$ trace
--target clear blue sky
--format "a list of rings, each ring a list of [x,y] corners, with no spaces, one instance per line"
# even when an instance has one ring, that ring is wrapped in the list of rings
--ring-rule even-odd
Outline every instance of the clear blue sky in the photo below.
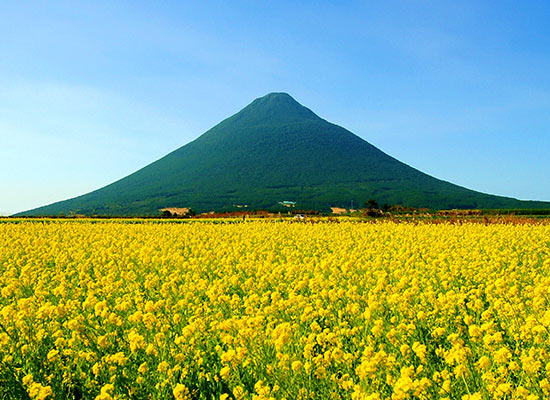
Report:
[[[378,2],[332,1],[257,1],[182,2],[96,1],[1,1],[0,6],[0,213],[13,213],[82,194],[121,178],[186,143],[258,97],[274,91],[285,91],[322,117],[347,128],[389,154],[431,175],[480,191],[524,199],[550,200],[550,3],[546,1],[390,1]]]

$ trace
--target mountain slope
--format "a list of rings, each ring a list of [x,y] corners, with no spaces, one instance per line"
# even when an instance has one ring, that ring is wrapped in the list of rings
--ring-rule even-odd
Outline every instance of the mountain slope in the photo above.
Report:
[[[296,201],[296,208],[326,210],[331,206],[348,206],[352,200],[356,206],[373,197],[380,203],[397,204],[436,209],[461,208],[550,208],[550,202],[527,202],[479,193],[429,176],[389,156],[367,142],[343,128],[325,121],[284,93],[272,93],[254,101],[238,113],[226,119],[193,141],[134,173],[101,189],[78,197],[25,212],[20,215],[54,215],[70,213],[92,215],[156,215],[161,207],[191,207],[198,212],[228,209],[237,204],[247,204],[249,209],[272,208],[281,200]]]

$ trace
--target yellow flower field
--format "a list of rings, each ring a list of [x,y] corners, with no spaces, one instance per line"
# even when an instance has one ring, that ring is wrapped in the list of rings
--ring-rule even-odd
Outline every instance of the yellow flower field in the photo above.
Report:
[[[550,225],[366,223],[304,223],[268,221],[164,223],[148,220],[0,220],[0,398],[65,399],[340,399],[530,399],[550,399]]]

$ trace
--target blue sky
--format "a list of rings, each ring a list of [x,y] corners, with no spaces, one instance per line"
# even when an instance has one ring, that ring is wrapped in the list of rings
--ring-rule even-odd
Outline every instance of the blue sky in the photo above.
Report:
[[[140,1],[2,1],[0,5],[0,213],[9,214],[82,194],[125,176],[191,140],[258,97],[274,91],[285,91],[322,117],[347,128],[389,154],[433,176],[480,191],[524,199],[550,200],[550,10],[549,1],[387,1],[383,2],[327,1],[141,2]]]

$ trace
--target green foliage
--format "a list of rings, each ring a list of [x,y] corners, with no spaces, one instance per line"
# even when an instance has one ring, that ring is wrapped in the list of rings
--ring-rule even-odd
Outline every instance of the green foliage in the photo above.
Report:
[[[158,215],[159,209],[167,207],[191,207],[198,212],[228,210],[235,204],[247,204],[249,209],[274,209],[281,200],[295,201],[298,208],[328,211],[331,206],[347,207],[351,201],[361,204],[372,197],[383,203],[435,209],[465,208],[550,208],[550,202],[527,202],[480,193],[431,177],[389,156],[367,142],[343,128],[325,121],[284,93],[273,93],[257,99],[238,113],[223,121],[193,141],[134,173],[101,189],[78,197],[26,212],[21,215],[57,215],[70,213],[92,215]]]
[[[370,210],[374,209],[378,209],[379,207],[379,206],[376,200],[372,199],[370,199],[365,203],[365,207]]]

